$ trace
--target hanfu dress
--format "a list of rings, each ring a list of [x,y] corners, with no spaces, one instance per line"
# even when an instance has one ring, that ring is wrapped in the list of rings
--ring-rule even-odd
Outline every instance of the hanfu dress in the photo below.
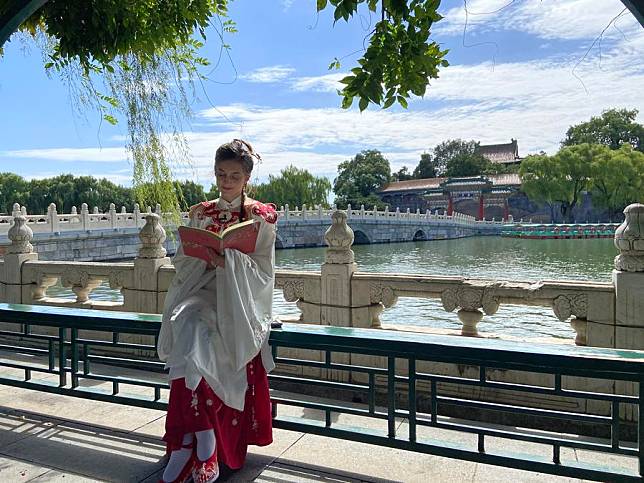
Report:
[[[248,255],[232,249],[225,249],[225,266],[208,270],[206,261],[185,255],[180,246],[173,260],[176,272],[165,301],[160,335],[157,348],[159,356],[169,370],[171,388],[164,440],[170,452],[180,448],[185,434],[214,428],[219,461],[236,470],[243,465],[249,443],[262,446],[272,443],[272,422],[267,375],[275,366],[267,343],[272,317],[272,302],[274,283],[274,247],[277,216],[274,206],[248,200],[245,207],[246,219],[260,220],[260,225],[255,252]],[[191,209],[189,226],[220,232],[227,227],[240,221],[240,197],[230,202],[221,199],[202,203]]]

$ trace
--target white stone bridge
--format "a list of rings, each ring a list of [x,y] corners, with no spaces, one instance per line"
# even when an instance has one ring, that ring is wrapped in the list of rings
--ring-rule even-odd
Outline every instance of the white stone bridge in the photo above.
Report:
[[[16,216],[23,216],[34,234],[33,242],[42,260],[96,261],[135,258],[137,251],[139,230],[145,225],[145,217],[152,212],[159,214],[159,206],[142,211],[137,204],[132,212],[127,212],[124,206],[119,212],[112,203],[108,212],[102,213],[95,207],[91,212],[85,203],[78,212],[75,206],[69,214],[59,214],[53,202],[45,215],[27,214],[25,208],[15,204],[11,215],[0,216],[0,250],[10,242],[7,236]],[[410,241],[459,238],[478,235],[499,234],[506,223],[494,220],[476,221],[473,217],[459,213],[449,216],[440,213],[379,210],[353,209],[350,205],[346,211],[348,222],[355,234],[355,244],[404,242]],[[312,209],[305,206],[292,210],[286,205],[278,210],[278,237],[276,243],[277,248],[309,247],[324,246],[324,233],[331,224],[331,216],[335,209],[325,209],[319,206]],[[166,250],[174,254],[176,237],[170,236],[166,242]],[[188,213],[184,211],[181,215],[182,222],[187,222]],[[166,226],[172,226],[171,217],[167,217]]]

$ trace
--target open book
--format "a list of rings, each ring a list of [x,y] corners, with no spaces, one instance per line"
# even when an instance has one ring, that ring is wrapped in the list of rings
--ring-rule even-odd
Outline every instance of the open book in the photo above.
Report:
[[[209,256],[207,248],[211,248],[221,255],[226,248],[235,249],[247,254],[254,252],[259,231],[260,222],[256,220],[248,220],[241,223],[234,224],[219,233],[212,232],[208,230],[184,226],[180,226],[178,230],[184,253],[189,256],[196,257],[209,262],[211,257]]]

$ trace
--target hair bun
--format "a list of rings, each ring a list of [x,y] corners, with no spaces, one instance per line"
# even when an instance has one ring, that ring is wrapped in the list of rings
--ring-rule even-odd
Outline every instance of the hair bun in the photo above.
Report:
[[[242,150],[247,151],[250,155],[254,157],[259,161],[261,160],[261,156],[257,153],[254,150],[251,144],[248,142],[244,140],[240,139],[233,139],[233,141],[231,142],[238,144]]]

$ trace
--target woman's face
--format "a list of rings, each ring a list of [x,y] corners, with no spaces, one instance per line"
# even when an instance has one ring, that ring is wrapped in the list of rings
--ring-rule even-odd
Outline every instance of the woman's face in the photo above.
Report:
[[[241,162],[234,160],[219,161],[215,167],[216,184],[220,192],[223,199],[227,201],[231,201],[240,196],[243,188],[248,181],[250,176],[244,172]]]

